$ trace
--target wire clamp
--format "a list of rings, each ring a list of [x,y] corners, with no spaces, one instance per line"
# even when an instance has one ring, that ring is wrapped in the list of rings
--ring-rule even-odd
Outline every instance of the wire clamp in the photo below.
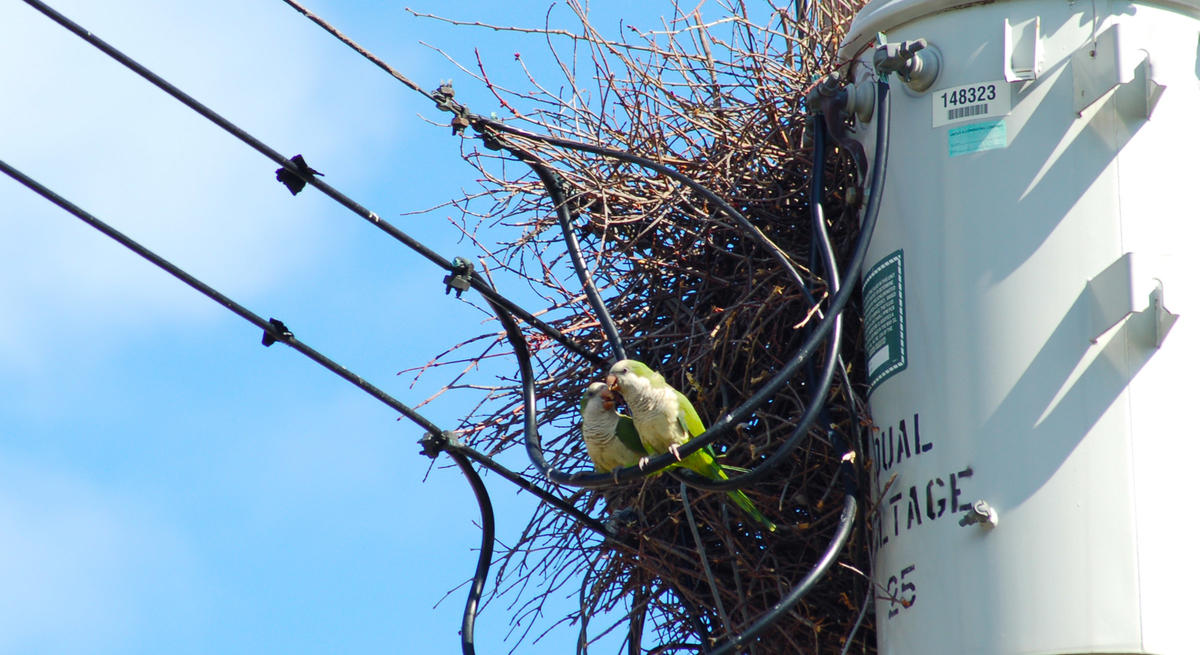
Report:
[[[289,160],[297,167],[299,174],[286,167],[282,167],[276,170],[276,179],[285,185],[293,196],[298,194],[306,185],[308,181],[314,176],[323,176],[323,174],[313,169],[307,165],[302,155],[298,154]]]
[[[474,272],[474,266],[472,262],[462,257],[455,257],[453,261],[453,267],[450,274],[443,278],[443,282],[446,286],[445,292],[448,296],[452,289],[456,291],[456,297],[461,299],[462,293],[471,288],[471,279]]]
[[[453,448],[461,446],[455,431],[443,431],[437,434],[428,432],[421,437],[418,442],[421,447],[421,453],[431,459],[436,459],[439,454],[448,448]]]
[[[271,328],[264,330],[261,342],[263,346],[269,347],[278,341],[291,339],[295,336],[286,326],[282,321],[270,317],[269,321]]]
[[[438,109],[454,114],[450,124],[454,135],[461,135],[467,127],[471,126],[470,114],[466,107],[454,99],[455,93],[452,82],[448,80],[437,87],[431,94]]]

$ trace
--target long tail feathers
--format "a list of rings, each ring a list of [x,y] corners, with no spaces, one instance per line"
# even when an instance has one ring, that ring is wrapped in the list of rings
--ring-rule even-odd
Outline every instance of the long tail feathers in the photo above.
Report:
[[[769,532],[776,532],[777,526],[768,519],[761,512],[743,492],[739,490],[734,490],[727,493],[731,501],[754,519],[766,527]]]
[[[702,450],[687,458],[682,462],[684,466],[709,479],[722,480],[728,479],[728,476],[710,454]],[[736,505],[756,521],[763,525],[770,532],[775,532],[778,527],[764,515],[742,491],[737,490],[726,492],[732,503]]]

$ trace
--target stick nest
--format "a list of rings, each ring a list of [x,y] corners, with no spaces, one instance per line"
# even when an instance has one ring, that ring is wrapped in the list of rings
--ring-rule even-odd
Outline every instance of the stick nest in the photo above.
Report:
[[[569,2],[578,30],[504,28],[533,34],[564,75],[553,84],[529,76],[529,91],[511,91],[491,83],[483,62],[464,69],[485,83],[514,122],[528,130],[621,149],[665,164],[697,180],[738,209],[788,255],[807,280],[806,294],[760,243],[693,191],[661,175],[618,161],[529,141],[518,144],[563,176],[589,270],[621,332],[628,355],[646,362],[691,399],[707,425],[744,402],[789,359],[821,316],[809,298],[826,299],[829,288],[814,248],[809,202],[811,153],[806,147],[805,91],[828,70],[857,3],[825,2],[798,21],[790,5],[752,16],[743,5],[723,6],[721,18],[709,22],[680,8],[654,32],[626,25],[619,40],[605,38],[588,22],[586,8]],[[697,652],[744,630],[799,582],[825,552],[841,514],[844,486],[837,465],[863,430],[858,309],[854,300],[844,315],[846,376],[838,374],[821,419],[783,465],[744,491],[780,529],[768,534],[719,493],[688,489],[685,505],[679,482],[667,474],[601,491],[561,489],[578,507],[601,519],[626,508],[637,519],[616,538],[602,541],[548,506],[534,514],[519,541],[502,549],[490,602],[506,598],[518,641],[564,624],[586,627],[589,639],[618,629],[654,652]],[[468,141],[463,155],[480,171],[482,190],[455,203],[462,213],[451,219],[485,256],[482,270],[510,298],[517,286],[543,307],[542,318],[599,354],[612,354],[570,264],[554,206],[527,166],[504,153],[475,147]],[[747,653],[874,653],[867,541],[861,512],[854,535],[826,576]],[[550,464],[567,471],[591,469],[578,429],[578,405],[584,387],[607,372],[527,329],[534,360],[540,429]],[[777,450],[809,403],[826,351],[820,347],[807,369],[715,448],[722,465],[750,469]],[[522,404],[515,369],[506,365],[459,428],[466,443],[494,455],[522,447]],[[844,261],[856,238],[857,212],[844,201],[855,180],[852,165],[834,152],[827,165],[825,216],[840,261]],[[507,347],[501,332],[492,332],[449,351],[426,366],[467,365],[444,390],[472,387],[477,367],[496,364]],[[547,599],[554,595],[577,595],[581,609],[568,616],[544,616]],[[513,235],[507,242],[487,244],[480,231]]]

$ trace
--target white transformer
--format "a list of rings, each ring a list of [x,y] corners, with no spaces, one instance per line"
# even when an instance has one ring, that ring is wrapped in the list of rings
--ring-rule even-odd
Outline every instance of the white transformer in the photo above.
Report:
[[[859,13],[840,52],[856,118],[853,135],[873,158],[877,104],[870,94],[877,44],[924,40],[920,74],[891,76],[890,154],[879,219],[863,273],[869,402],[875,424],[869,455],[874,486],[876,621],[882,655],[1149,653],[1160,655],[1200,654],[1199,505],[1191,493],[1200,457],[1200,279],[1200,2],[1050,1],[874,0]]]

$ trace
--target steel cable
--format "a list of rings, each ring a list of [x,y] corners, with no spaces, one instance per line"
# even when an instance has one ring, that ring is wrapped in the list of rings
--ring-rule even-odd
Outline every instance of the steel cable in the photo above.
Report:
[[[203,104],[79,25],[39,0],[23,0],[28,4],[201,115],[278,164],[291,174],[316,188],[340,204],[441,268],[452,273],[456,270],[455,264],[327,183],[314,176],[311,170],[302,167]],[[470,285],[491,303],[496,303],[567,348],[600,366],[605,365],[605,360],[498,293],[477,276],[469,278]]]

